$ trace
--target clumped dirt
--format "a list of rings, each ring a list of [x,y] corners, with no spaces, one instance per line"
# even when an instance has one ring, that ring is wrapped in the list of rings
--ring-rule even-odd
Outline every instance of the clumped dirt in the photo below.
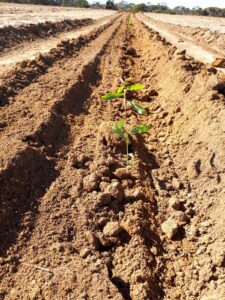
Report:
[[[0,299],[146,299],[196,300],[223,299],[225,294],[224,251],[225,242],[223,233],[224,219],[224,155],[225,81],[217,70],[198,62],[179,51],[158,34],[132,17],[130,26],[126,13],[86,38],[82,38],[82,45],[77,49],[77,39],[59,46],[54,52],[57,57],[45,71],[12,94],[8,100],[6,92],[4,105],[0,109],[0,142],[2,146],[0,150]],[[127,108],[127,126],[131,127],[140,123],[150,125],[150,132],[142,136],[136,136],[130,141],[129,150],[134,156],[127,167],[123,142],[112,133],[111,125],[126,115],[120,100],[105,103],[101,97],[106,91],[113,91],[118,87],[120,78],[132,77],[134,82],[143,83],[146,89],[133,95],[134,101],[144,106],[149,112],[147,116],[137,115]],[[72,51],[66,51],[69,44]]]
[[[215,53],[223,56],[223,54],[225,50],[225,33],[223,33],[216,31],[210,31],[209,29],[205,28],[186,26],[185,27],[178,25],[171,25],[171,30],[174,30],[181,35],[190,39],[190,40],[195,42],[206,49],[212,50]]]
[[[66,57],[69,57],[78,55],[78,51],[98,35],[112,23],[109,22],[97,29],[90,32],[90,34],[80,36],[76,39],[64,40],[58,44],[57,48],[53,48],[50,52],[45,55],[39,54],[37,59],[33,60],[25,60],[15,66],[11,71],[7,72],[1,77],[0,92],[0,106],[5,106],[8,102],[13,101],[13,96],[14,96],[25,87],[35,80],[40,76],[47,72],[48,68],[49,68],[57,61],[59,61]]]
[[[65,20],[58,22],[49,22],[34,24],[23,25],[18,27],[8,26],[0,28],[0,50],[2,54],[10,48],[15,47],[25,42],[30,42],[42,38],[47,38],[55,35],[59,33],[73,30],[81,27],[87,25],[93,24],[93,20],[89,18],[90,19],[72,20]]]
[[[224,18],[220,17],[201,16],[187,15],[173,15],[169,14],[151,13],[143,13],[146,15],[152,18],[152,19],[167,23],[184,26],[190,26],[194,27],[207,28],[211,30],[212,31],[218,31],[222,33],[225,33],[225,22]]]
[[[168,30],[175,33],[180,37],[180,41],[182,44],[182,38],[187,39],[202,47],[207,50],[211,51],[216,54],[220,57],[224,57],[225,47],[225,33],[207,28],[188,26],[177,25],[163,22],[161,21],[151,19],[152,22],[157,25],[164,29]]]

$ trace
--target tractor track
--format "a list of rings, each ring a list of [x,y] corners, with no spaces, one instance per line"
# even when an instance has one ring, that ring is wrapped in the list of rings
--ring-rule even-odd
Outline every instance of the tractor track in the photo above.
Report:
[[[225,169],[222,157],[224,141],[222,137],[223,133],[225,88],[219,73],[187,56],[177,53],[176,49],[158,34],[148,28],[133,16],[129,26],[126,14],[121,14],[108,23],[86,36],[63,43],[51,53],[40,58],[42,62],[52,58],[50,66],[24,84],[17,78],[21,71],[15,71],[14,84],[15,90],[5,83],[4,98],[0,110],[0,158],[0,299],[122,299],[131,300],[158,299],[205,300],[213,293],[222,299],[225,280],[222,270],[224,263],[221,252],[225,248],[221,230],[224,220],[220,217],[220,225],[215,223],[224,204],[218,198],[223,199],[224,173]],[[150,133],[141,137],[135,137],[130,146],[135,158],[129,166],[125,166],[124,144],[111,133],[111,124],[125,116],[119,99],[111,103],[103,102],[101,97],[105,92],[116,90],[120,78],[131,77],[145,85],[146,89],[136,95],[135,100],[145,106],[149,113],[147,117],[132,114],[132,110],[127,110],[128,126],[144,123],[150,125]],[[177,226],[176,233],[172,237],[162,229],[162,224],[168,220]],[[106,233],[106,225],[110,228],[118,229],[112,234]],[[107,189],[111,195],[110,199],[102,198]],[[205,236],[214,238],[203,243]],[[177,205],[170,205],[174,198]],[[204,231],[205,224],[211,222]],[[203,130],[207,125],[207,134]],[[204,193],[200,190],[204,184]],[[25,68],[23,76],[28,73]]]

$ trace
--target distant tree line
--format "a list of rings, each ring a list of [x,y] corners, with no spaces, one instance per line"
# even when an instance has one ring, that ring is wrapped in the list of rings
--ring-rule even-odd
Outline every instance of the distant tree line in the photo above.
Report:
[[[115,4],[115,9],[122,10],[127,10],[136,12],[139,11],[149,12],[160,13],[164,13],[178,15],[193,15],[206,16],[210,16],[225,17],[225,8],[210,7],[206,8],[203,9],[197,6],[191,9],[183,6],[178,6],[172,9],[168,7],[166,3],[162,3],[157,5],[152,5],[149,1],[146,5],[146,3],[136,4],[128,2],[122,0],[119,3]],[[99,8],[104,8],[104,4],[100,3],[101,2],[96,2],[91,5],[92,7]],[[109,1],[113,2],[113,0]]]
[[[27,4],[39,4],[44,5],[61,6],[65,6],[80,7],[87,8],[90,6],[87,0],[0,0],[0,2],[16,3]]]
[[[107,0],[113,4],[115,10],[123,10],[136,12],[139,11],[159,13],[164,13],[178,15],[191,15],[221,17],[225,17],[225,8],[211,7],[205,8],[203,9],[197,6],[191,9],[184,6],[178,6],[172,9],[168,7],[166,3],[162,3],[157,5],[152,5],[150,2],[146,3],[136,4],[128,2],[123,0],[118,3],[114,4],[114,0]],[[104,8],[107,1],[103,2],[101,1],[97,1],[91,4],[86,0],[0,0],[0,2],[6,2],[4,1],[17,3],[36,4],[49,5],[64,6],[81,7],[85,8],[89,7],[99,9]]]
[[[184,6],[178,6],[172,9],[170,8],[165,4],[152,5],[149,3],[146,4],[144,3],[141,4],[133,5],[131,10],[137,11],[141,11],[159,13],[164,13],[178,15],[191,15],[221,17],[225,17],[225,8],[212,7],[204,8],[204,9],[197,6],[191,9]]]

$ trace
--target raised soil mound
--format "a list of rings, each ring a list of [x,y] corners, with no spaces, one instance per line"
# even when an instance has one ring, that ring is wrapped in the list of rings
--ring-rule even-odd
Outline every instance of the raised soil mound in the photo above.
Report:
[[[29,79],[10,94],[4,93],[5,101],[0,109],[0,299],[62,299],[79,300],[83,299],[154,300],[161,299],[197,300],[224,299],[225,287],[225,250],[224,230],[225,166],[224,158],[225,82],[215,68],[208,67],[181,53],[157,33],[149,29],[132,16],[128,23],[127,15],[123,14],[88,36],[63,43],[50,54],[58,57],[33,80]],[[129,96],[135,103],[144,106],[148,115],[136,115],[129,106],[125,110],[121,100],[103,101],[102,96],[107,92],[116,91],[121,79],[131,77],[135,83],[142,83],[146,88]],[[132,158],[127,166],[124,142],[112,132],[112,125],[126,116],[129,129],[138,124],[147,124],[150,128],[149,132],[141,136],[134,136],[129,143],[129,151]],[[14,72],[21,74],[20,68]]]
[[[83,26],[92,24],[94,20],[90,19],[72,20],[65,20],[58,22],[49,22],[34,24],[23,25],[18,27],[7,26],[7,27],[0,28],[0,51],[4,51],[5,49],[14,47],[23,42],[33,41],[37,39],[50,37],[62,32],[68,31],[72,30],[77,29]]]

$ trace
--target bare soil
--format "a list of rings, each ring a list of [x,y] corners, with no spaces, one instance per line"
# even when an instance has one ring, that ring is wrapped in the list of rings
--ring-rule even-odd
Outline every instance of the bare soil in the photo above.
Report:
[[[103,25],[108,23],[113,17],[106,17],[93,21],[92,19],[70,20],[69,23],[73,26],[67,26],[68,20],[57,23],[41,23],[37,25],[31,25],[27,26],[27,30],[23,31],[24,26],[18,28],[12,27],[12,32],[17,32],[17,35],[7,33],[9,37],[5,39],[5,35],[6,31],[3,29],[4,34],[2,34],[4,42],[2,46],[4,49],[0,55],[0,76],[1,74],[0,83],[4,81],[5,75],[10,78],[9,72],[16,66],[20,69],[24,64],[25,59],[30,61],[41,57],[42,54],[47,55],[51,50],[53,51],[62,43],[68,41],[68,39],[74,39],[87,34]],[[49,32],[42,29],[48,27],[55,29]],[[33,35],[33,26],[38,34]]]
[[[152,23],[167,31],[173,33],[175,33],[178,38],[180,43],[185,42],[182,40],[187,40],[195,44],[200,46],[204,49],[207,50],[220,57],[224,57],[225,49],[225,21],[221,18],[211,18],[207,19],[195,17],[188,16],[189,19],[184,17],[183,19],[179,18],[167,18],[164,14],[165,18],[158,18],[153,14],[145,14],[150,17]],[[189,22],[186,21],[189,20]]]
[[[58,22],[49,22],[34,24],[25,25],[17,27],[13,27],[11,26],[0,28],[0,47],[1,55],[5,52],[10,48],[17,46],[22,43],[27,42],[31,42],[38,39],[42,38],[47,38],[53,36],[62,32],[70,31],[81,27],[87,25],[93,24],[93,19],[82,19],[80,20],[66,20]]]
[[[224,75],[214,69],[180,52],[157,33],[135,18],[131,18],[132,25],[128,25],[127,14],[117,16],[110,22],[79,38],[63,42],[56,48],[35,60],[17,66],[1,82],[0,136],[0,299],[113,299],[152,300],[163,299],[198,300],[225,299],[225,243],[224,234],[225,165],[224,161],[225,85]],[[132,77],[135,82],[145,84],[145,89],[133,95],[134,101],[147,109],[148,116],[137,115],[127,108],[127,126],[131,127],[140,123],[150,125],[150,132],[142,136],[136,136],[130,141],[129,150],[134,156],[127,167],[123,142],[112,133],[111,125],[126,115],[119,99],[111,103],[102,101],[102,95],[108,91],[113,91],[119,86],[119,78]]]
[[[224,18],[220,17],[197,16],[179,15],[160,14],[156,13],[146,13],[148,16],[155,20],[162,21],[160,22],[168,23],[176,25],[195,27],[199,27],[201,28],[208,29],[211,31],[217,31],[221,33],[225,33],[225,22]]]
[[[10,26],[17,27],[22,25],[33,24],[48,22],[59,22],[65,20],[82,19],[87,18],[98,19],[104,17],[108,17],[116,13],[115,11],[102,9],[98,10],[94,9],[88,9],[68,7],[53,6],[39,5],[17,4],[13,3],[4,3],[0,2],[0,27]]]

